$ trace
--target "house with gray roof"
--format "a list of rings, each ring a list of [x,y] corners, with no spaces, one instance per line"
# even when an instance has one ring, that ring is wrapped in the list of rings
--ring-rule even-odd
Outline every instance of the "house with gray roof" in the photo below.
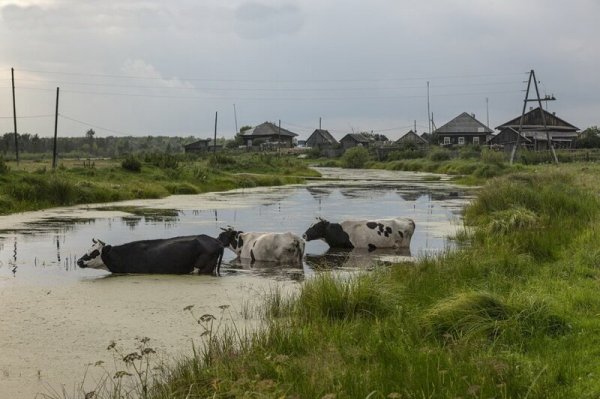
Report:
[[[400,145],[400,146],[409,144],[413,144],[417,146],[418,147],[424,147],[428,145],[429,144],[427,140],[417,134],[412,130],[411,130],[397,140],[395,142],[396,145]]]
[[[255,146],[263,144],[278,145],[282,147],[292,147],[294,138],[299,135],[283,128],[279,128],[279,126],[271,122],[265,122],[255,127],[244,131],[241,136],[244,142],[247,147]]]
[[[533,142],[532,147],[536,149],[547,147],[547,134],[555,147],[564,147],[569,148],[574,140],[578,137],[579,128],[560,118],[553,113],[543,110],[537,107],[524,114],[521,129],[522,134]],[[508,128],[518,131],[521,123],[521,115],[495,128],[501,130]],[[544,127],[544,122],[542,118],[542,111],[543,111],[547,129],[547,133]]]
[[[359,146],[368,147],[372,141],[368,137],[360,133],[349,133],[343,137],[340,141],[344,150],[354,147]]]
[[[324,148],[332,148],[338,146],[339,142],[326,130],[320,129],[316,129],[306,141],[306,145],[307,147],[323,149]]]
[[[482,145],[486,143],[488,137],[493,131],[488,127],[476,119],[474,114],[469,114],[464,112],[434,131],[435,142],[440,145],[448,146],[451,145]]]

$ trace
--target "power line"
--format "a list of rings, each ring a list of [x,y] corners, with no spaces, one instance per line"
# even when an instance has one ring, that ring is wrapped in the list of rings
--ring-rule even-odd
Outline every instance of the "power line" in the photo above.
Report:
[[[20,116],[19,114],[18,119],[26,119],[43,118],[52,117],[55,115],[38,115]],[[13,116],[0,116],[0,119],[13,119]]]
[[[133,134],[119,131],[107,128],[102,127],[92,124],[73,118],[67,116],[62,114],[59,114],[60,117],[80,124],[100,130],[102,130],[121,135],[128,136],[133,136]]]
[[[182,81],[230,82],[369,82],[421,80],[444,79],[478,78],[489,77],[509,76],[522,75],[527,74],[524,72],[516,72],[496,74],[475,74],[430,76],[395,78],[380,78],[374,79],[370,78],[366,79],[355,78],[351,79],[219,79],[209,78],[187,77],[168,78],[160,77],[144,77],[132,75],[104,74],[98,74],[73,72],[50,71],[27,69],[19,69],[19,71],[48,74],[95,77],[106,78],[131,79],[148,80],[171,80],[176,79]]]

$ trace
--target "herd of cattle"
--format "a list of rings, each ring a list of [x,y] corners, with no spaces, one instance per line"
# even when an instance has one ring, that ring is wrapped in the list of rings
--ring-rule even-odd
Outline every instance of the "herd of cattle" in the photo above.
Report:
[[[317,222],[310,226],[301,237],[290,232],[282,233],[272,233],[244,232],[228,227],[216,238],[204,234],[161,239],[137,241],[117,246],[108,245],[101,241],[94,239],[92,248],[77,261],[78,267],[100,269],[116,273],[173,274],[187,274],[196,270],[202,274],[219,274],[224,248],[229,248],[241,259],[256,261],[287,263],[301,263],[304,254],[305,242],[320,239],[324,241],[332,248],[364,248],[372,251],[378,248],[409,248],[411,239],[415,229],[415,221],[405,218],[396,218],[372,220],[350,220],[339,223],[332,223],[319,217]]]

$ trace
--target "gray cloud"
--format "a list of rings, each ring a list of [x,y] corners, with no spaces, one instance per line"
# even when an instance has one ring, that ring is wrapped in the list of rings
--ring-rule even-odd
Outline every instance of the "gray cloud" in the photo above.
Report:
[[[304,23],[304,16],[299,8],[291,4],[275,6],[271,6],[259,3],[249,2],[238,7],[235,12],[236,24],[236,31],[242,37],[252,39],[259,39],[276,36],[293,34],[299,31],[302,27]]]

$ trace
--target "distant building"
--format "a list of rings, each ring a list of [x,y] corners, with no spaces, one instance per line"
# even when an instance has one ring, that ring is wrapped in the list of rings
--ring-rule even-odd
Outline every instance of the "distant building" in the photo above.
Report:
[[[339,142],[326,130],[320,129],[316,129],[306,141],[306,146],[314,148],[332,148],[338,146]]]
[[[411,130],[408,132],[403,136],[397,140],[395,142],[396,145],[400,145],[413,144],[417,146],[418,147],[424,147],[428,145],[429,144],[427,140],[415,133],[415,132]]]
[[[371,141],[369,138],[360,133],[350,133],[343,137],[340,141],[344,149],[347,149],[358,146],[368,147]]]
[[[198,153],[207,152],[215,150],[214,145],[214,141],[211,139],[201,139],[194,142],[184,145],[184,153]],[[216,148],[217,152],[222,149],[222,145],[218,144],[217,143]]]
[[[249,147],[264,144],[272,146],[292,147],[294,138],[299,135],[286,129],[282,128],[270,122],[265,122],[251,129],[244,131],[241,136],[244,141],[244,145]]]
[[[529,146],[533,143],[532,140],[523,135],[519,136],[518,131],[510,127],[506,127],[501,130],[498,134],[490,138],[487,142],[488,145],[501,147],[507,150],[511,150],[517,144],[517,138],[521,146]]]
[[[493,131],[475,118],[474,114],[469,114],[464,112],[434,131],[434,134],[437,138],[437,144],[446,146],[449,145],[482,145],[486,143],[488,137]]]
[[[555,147],[563,148],[567,148],[571,147],[572,143],[578,136],[579,128],[569,123],[558,117],[553,113],[543,110],[544,115],[548,132],[544,131],[544,124],[542,118],[542,111],[539,107],[529,111],[523,115],[522,134],[526,137],[531,140],[533,149],[547,148],[547,133]],[[521,121],[521,115],[495,128],[501,130],[508,128],[518,131]]]

